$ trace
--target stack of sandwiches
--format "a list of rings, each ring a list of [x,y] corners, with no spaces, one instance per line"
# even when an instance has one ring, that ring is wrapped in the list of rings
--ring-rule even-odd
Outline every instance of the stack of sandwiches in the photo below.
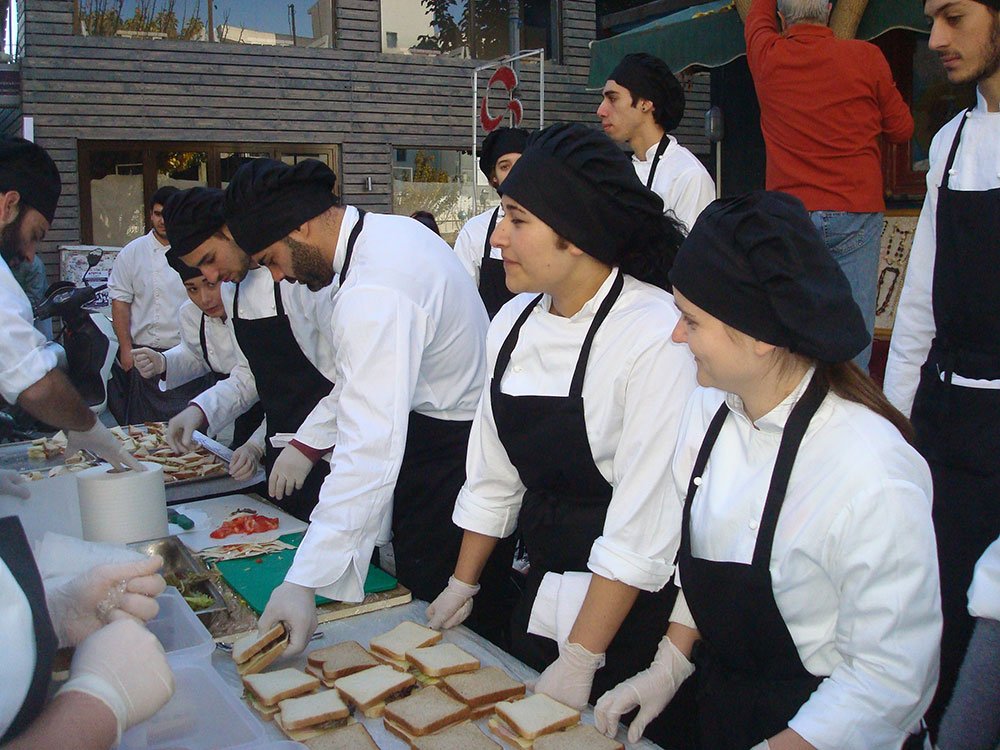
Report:
[[[376,659],[356,641],[345,641],[329,647],[313,650],[307,656],[307,671],[319,678],[328,687],[332,687],[337,679],[380,665]]]
[[[423,684],[430,685],[438,683],[443,676],[475,671],[481,666],[478,659],[451,643],[440,643],[432,646],[412,649],[406,652],[406,660],[411,666],[417,680]]]
[[[347,703],[363,712],[366,717],[372,718],[381,717],[386,708],[386,703],[406,697],[415,687],[416,681],[412,674],[400,672],[386,665],[380,665],[337,679],[335,683],[336,690]]]
[[[240,675],[254,674],[260,672],[276,660],[284,652],[288,645],[288,635],[283,624],[279,623],[266,632],[254,631],[238,641],[233,645],[232,656],[237,666],[237,670]]]
[[[320,686],[320,680],[299,670],[289,668],[266,673],[255,673],[242,676],[242,680],[249,704],[266,720],[270,722],[280,710],[278,705],[280,701],[313,692]]]
[[[335,690],[324,690],[323,691],[298,697],[286,699],[279,702],[279,712],[273,720],[292,741],[302,741],[343,726],[352,721],[350,710]]]
[[[414,738],[432,734],[469,718],[470,710],[465,704],[449,696],[435,686],[429,686],[387,706],[384,715],[384,724],[386,729],[412,745]]]
[[[415,737],[411,742],[412,750],[498,750],[501,746],[487,737],[474,725],[468,720],[431,735],[420,737]]]
[[[440,687],[449,694],[469,706],[472,713],[470,717],[474,720],[493,714],[495,703],[525,696],[525,684],[514,680],[505,672],[497,667],[489,666],[473,672],[450,675],[443,678],[440,683]]]
[[[529,697],[515,701],[503,701],[496,704],[495,715],[488,721],[489,729],[508,744],[526,750],[539,738],[577,725],[581,717],[579,712],[564,705],[544,694],[537,693]]]
[[[532,750],[624,750],[624,745],[614,739],[610,739],[599,732],[593,726],[581,724],[566,730],[544,735],[535,740]]]
[[[365,727],[359,723],[355,723],[336,730],[319,735],[313,738],[305,739],[304,744],[311,750],[380,750]]]
[[[369,648],[372,655],[377,659],[399,671],[406,672],[411,668],[406,656],[407,652],[436,644],[442,640],[442,633],[409,621],[405,621],[389,631],[383,634],[370,639]]]

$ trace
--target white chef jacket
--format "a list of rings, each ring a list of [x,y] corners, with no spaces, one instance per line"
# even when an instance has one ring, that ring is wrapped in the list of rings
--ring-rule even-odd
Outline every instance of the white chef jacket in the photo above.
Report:
[[[930,152],[930,168],[927,175],[927,191],[909,256],[904,284],[895,318],[884,380],[884,391],[889,400],[904,414],[909,415],[919,381],[921,367],[925,362],[936,331],[932,303],[932,289],[936,247],[936,218],[938,189],[943,179],[943,170],[961,118],[966,116],[963,112],[940,129],[932,141]],[[1000,187],[1000,112],[988,112],[985,100],[977,88],[977,105],[967,118],[948,184],[952,190],[983,191]],[[1000,381],[968,379],[955,372],[952,377],[952,385],[1000,389]]]
[[[593,462],[614,490],[602,533],[591,547],[588,568],[596,574],[648,591],[657,591],[670,579],[679,542],[681,509],[671,502],[672,483],[669,456],[672,452],[684,406],[696,383],[694,361],[687,347],[669,340],[679,315],[670,293],[625,275],[623,291],[594,337],[583,386],[584,413],[591,454],[580,459]],[[508,395],[567,396],[584,340],[599,308],[614,282],[616,270],[577,314],[568,319],[551,313],[551,296],[545,295],[526,320],[501,381],[501,390]],[[464,529],[495,537],[505,537],[514,532],[525,488],[497,433],[487,382],[472,429],[467,460],[467,480],[457,499],[453,520]],[[487,371],[491,378],[499,350],[518,317],[537,294],[522,294],[504,305],[488,330]]]
[[[703,209],[716,198],[716,188],[713,180],[704,166],[692,152],[680,145],[674,137],[668,134],[669,143],[658,162],[651,190],[662,198],[665,210],[672,210],[676,217],[685,224],[688,232]],[[633,154],[632,160],[636,173],[643,185],[646,184],[659,143],[657,142],[648,149],[643,160]]]
[[[969,612],[973,617],[986,618],[1000,621],[1000,537],[988,547],[977,563],[974,574],[973,581],[968,593],[969,603]]]
[[[296,342],[306,357],[332,383],[336,374],[333,349],[328,326],[333,307],[330,295],[324,291],[317,293],[310,292],[306,286],[283,281],[279,285],[282,303]],[[236,362],[229,376],[192,400],[204,413],[212,431],[217,431],[234,420],[258,400],[256,384],[248,362],[237,344],[234,349]],[[263,267],[250,270],[240,285],[239,310],[240,318],[250,320],[275,316],[276,312],[273,288],[274,282],[269,270]],[[335,426],[326,419],[330,408],[325,408],[316,422],[310,425],[303,424],[295,437],[307,445],[328,448],[336,442]],[[235,284],[225,283],[222,287],[222,298],[228,320],[227,326],[233,326],[233,302],[236,288]]]
[[[29,602],[25,594],[4,562],[0,559],[0,630],[7,642],[0,675],[4,686],[0,693],[0,737],[6,732],[19,712],[27,695],[33,678],[36,658],[36,647],[33,621]]]
[[[503,206],[491,208],[467,221],[460,231],[455,241],[454,250],[462,265],[472,278],[478,288],[487,234],[494,211],[498,209],[497,224],[504,218]],[[491,246],[490,258],[502,260],[501,249]]]
[[[57,365],[56,354],[46,346],[46,339],[33,325],[34,318],[30,302],[4,260],[0,257],[0,330],[4,331],[0,339],[0,396],[10,403],[14,404],[22,392],[37,382]]]
[[[108,281],[109,295],[112,300],[130,304],[130,334],[134,346],[147,347],[163,350],[174,346],[180,342],[177,312],[188,297],[180,277],[167,263],[166,253],[170,246],[161,245],[152,231],[126,245],[115,258]]]
[[[334,310],[329,322],[336,359],[335,390],[306,419],[314,425],[332,423],[337,440],[331,459],[331,470],[323,485],[308,530],[285,580],[318,589],[317,594],[339,600],[360,602],[371,553],[380,527],[391,511],[393,492],[403,455],[410,411],[441,420],[472,420],[485,378],[485,332],[488,320],[479,294],[449,246],[436,234],[411,218],[368,213],[353,251],[348,278],[340,291],[331,291]],[[349,234],[359,219],[357,208],[346,206],[333,264],[338,275],[344,262]],[[330,445],[305,443],[318,449]]]
[[[229,320],[204,316],[205,332],[205,349],[209,357],[207,362],[201,344],[201,329],[203,312],[189,299],[182,305],[178,314],[181,342],[163,353],[166,360],[166,370],[159,384],[161,390],[170,390],[213,371],[227,376],[237,365],[237,344]]]
[[[896,750],[921,718],[936,689],[941,628],[940,599],[935,537],[931,517],[932,482],[927,464],[888,421],[868,409],[830,393],[808,426],[797,456],[775,532],[770,567],[775,601],[806,669],[816,675],[829,675],[788,724],[815,747],[843,750]],[[811,372],[783,402],[753,424],[745,415],[739,397],[712,389],[698,388],[685,411],[672,467],[678,504],[682,504],[705,432],[724,398],[733,411],[722,428],[701,481],[692,510],[692,555],[702,559],[750,563],[779,444],[787,417],[811,378]]]

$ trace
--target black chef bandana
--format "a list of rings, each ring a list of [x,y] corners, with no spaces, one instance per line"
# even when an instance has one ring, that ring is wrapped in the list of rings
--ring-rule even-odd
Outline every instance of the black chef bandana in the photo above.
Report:
[[[663,210],[663,201],[640,182],[628,157],[606,135],[581,124],[559,123],[531,134],[527,146],[503,183],[503,193],[540,219],[562,237],[593,257],[609,265],[618,265],[623,253],[641,232],[661,223]]]
[[[502,156],[511,153],[523,153],[530,131],[520,128],[500,127],[489,133],[483,141],[479,163],[480,170],[488,179],[492,179],[496,163]]]
[[[222,212],[223,191],[215,188],[195,187],[173,193],[164,204],[163,215],[170,247],[167,254],[168,260],[175,258],[179,260],[193,251],[208,239],[225,224]]]
[[[652,102],[654,107],[654,119],[667,132],[672,132],[679,124],[685,112],[685,95],[681,84],[664,61],[657,57],[647,53],[632,53],[623,57],[608,79],[629,90],[633,97],[646,99]]]
[[[848,282],[813,225],[801,201],[782,192],[757,191],[743,196],[715,201],[702,212],[679,251],[669,276],[673,287],[694,304],[730,326],[754,338],[823,362],[836,363],[849,361],[869,344],[870,338]]]
[[[985,5],[993,9],[993,10],[1000,11],[1000,0],[975,0],[975,1]]]
[[[200,277],[204,274],[200,268],[189,266],[176,256],[172,256],[169,251],[166,258],[169,266],[180,276],[182,283]]]
[[[61,178],[55,163],[45,150],[36,144],[19,137],[0,137],[0,192],[17,191],[23,203],[35,209],[51,224],[61,192]]]
[[[334,172],[320,161],[313,159],[304,160],[293,166],[269,158],[258,158],[241,166],[234,175],[225,192],[223,211],[224,218],[237,244],[249,255],[254,255],[286,237],[294,230],[338,203],[336,196],[332,193],[336,180]]]

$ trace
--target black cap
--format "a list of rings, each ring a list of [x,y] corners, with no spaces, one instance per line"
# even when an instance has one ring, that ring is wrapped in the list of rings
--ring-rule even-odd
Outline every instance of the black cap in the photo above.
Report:
[[[168,258],[173,257],[179,259],[193,251],[222,227],[225,223],[222,215],[223,191],[215,188],[195,187],[173,193],[165,202],[163,214],[169,243]]]
[[[19,137],[10,136],[0,138],[0,192],[17,191],[22,202],[36,210],[51,224],[61,192],[61,178],[55,163],[46,151],[36,144]]]
[[[608,78],[630,91],[633,96],[649,100],[653,103],[655,121],[667,132],[673,131],[680,123],[685,111],[685,94],[682,86],[667,64],[662,59],[647,53],[632,53],[623,57]]]
[[[479,163],[480,170],[488,179],[492,179],[496,163],[502,156],[511,153],[523,153],[530,132],[523,128],[500,127],[492,131],[485,137],[481,149]]]
[[[295,229],[339,203],[332,191],[336,183],[336,176],[330,168],[318,160],[310,159],[291,165],[268,158],[259,158],[245,164],[239,168],[226,189],[223,210],[224,218],[237,244],[249,255],[258,253],[287,236]]]
[[[691,302],[726,324],[754,338],[826,363],[848,362],[868,345],[871,339],[847,279],[816,230],[803,204],[797,198],[781,192],[756,191],[742,196],[714,201],[701,213],[679,251],[669,277],[673,287]]]
[[[204,274],[201,269],[197,267],[192,267],[183,262],[178,256],[172,255],[168,252],[166,257],[168,264],[180,277],[183,282],[200,277]]]

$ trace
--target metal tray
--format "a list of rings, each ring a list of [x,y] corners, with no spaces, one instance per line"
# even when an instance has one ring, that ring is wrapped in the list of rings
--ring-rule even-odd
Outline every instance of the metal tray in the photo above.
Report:
[[[35,471],[47,472],[53,468],[64,465],[64,455],[60,454],[47,458],[29,458],[28,451],[33,444],[31,440],[0,444],[0,469],[22,472]],[[100,461],[95,458],[87,463],[95,465]]]
[[[170,576],[180,577],[187,576],[208,576],[210,577],[188,584],[182,594],[189,592],[200,594],[206,594],[212,598],[213,604],[206,608],[194,610],[199,617],[226,610],[226,602],[212,577],[218,574],[210,571],[201,560],[191,553],[189,549],[174,535],[161,538],[132,543],[127,547],[147,555],[160,555],[164,561],[162,573],[165,577]]]

